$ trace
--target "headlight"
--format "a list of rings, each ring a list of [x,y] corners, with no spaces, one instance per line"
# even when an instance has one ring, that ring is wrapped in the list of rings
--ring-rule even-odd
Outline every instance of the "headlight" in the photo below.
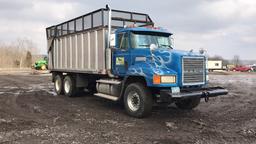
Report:
[[[153,83],[156,84],[161,84],[162,83],[167,84],[176,83],[176,76],[172,75],[168,76],[164,76],[154,75],[153,79]]]
[[[176,76],[161,76],[161,83],[176,83]]]

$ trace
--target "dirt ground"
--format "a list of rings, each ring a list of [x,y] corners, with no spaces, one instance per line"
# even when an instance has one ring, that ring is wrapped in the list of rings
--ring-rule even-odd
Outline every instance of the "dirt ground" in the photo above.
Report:
[[[152,116],[144,119],[138,119],[132,118],[126,115],[124,109],[121,105],[110,101],[95,97],[88,93],[81,93],[79,97],[70,98],[63,96],[57,96],[53,90],[53,85],[50,80],[50,75],[46,74],[40,74],[34,75],[24,72],[20,73],[16,72],[9,74],[5,72],[0,75],[0,143],[29,143],[33,144],[40,143],[46,144],[57,143],[67,143],[71,144],[84,143],[113,143],[117,144],[122,143],[129,143],[178,144],[192,143],[195,144],[214,144],[218,143],[222,144],[227,143],[233,144],[240,143],[244,144],[251,143],[256,143],[256,74],[218,74],[210,75],[211,85],[217,85],[226,87],[231,92],[227,95],[221,97],[213,98],[207,103],[202,100],[200,105],[195,110],[189,111],[179,110],[173,105],[166,107],[157,106],[153,108]]]

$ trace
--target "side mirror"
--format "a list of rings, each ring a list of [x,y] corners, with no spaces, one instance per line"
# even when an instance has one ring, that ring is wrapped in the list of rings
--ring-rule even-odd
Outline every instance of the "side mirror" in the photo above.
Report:
[[[150,47],[151,52],[152,51],[156,49],[158,47],[154,44],[151,44]]]

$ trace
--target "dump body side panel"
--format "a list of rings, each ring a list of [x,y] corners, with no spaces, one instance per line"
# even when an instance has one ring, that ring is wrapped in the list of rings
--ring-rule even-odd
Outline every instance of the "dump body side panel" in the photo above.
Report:
[[[73,71],[85,73],[92,73],[105,74],[105,59],[106,37],[106,28],[99,29],[93,30],[88,31],[60,37],[54,39],[53,46],[49,53],[49,69],[52,71],[56,71],[69,72]],[[48,45],[50,42],[48,40]]]

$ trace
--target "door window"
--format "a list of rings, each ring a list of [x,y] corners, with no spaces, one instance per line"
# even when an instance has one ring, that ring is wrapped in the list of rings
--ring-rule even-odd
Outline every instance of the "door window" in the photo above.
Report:
[[[118,48],[123,49],[128,49],[129,44],[127,43],[129,42],[128,39],[128,34],[126,33],[121,33],[119,34],[118,35]]]

